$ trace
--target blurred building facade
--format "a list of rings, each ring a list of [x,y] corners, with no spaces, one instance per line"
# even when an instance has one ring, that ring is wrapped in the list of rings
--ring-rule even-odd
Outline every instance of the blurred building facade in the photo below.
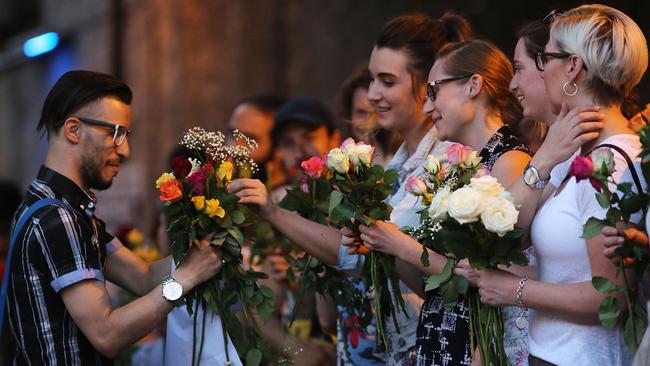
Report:
[[[71,69],[87,69],[111,73],[125,80],[134,90],[133,115],[134,135],[130,138],[131,158],[122,168],[111,189],[98,195],[100,213],[112,228],[124,223],[146,228],[157,216],[158,200],[153,182],[167,167],[168,156],[185,130],[194,126],[226,131],[229,114],[240,99],[260,93],[273,93],[285,96],[306,95],[321,98],[334,109],[340,84],[357,66],[366,63],[377,35],[385,21],[395,16],[420,11],[439,17],[447,10],[453,10],[470,18],[478,36],[492,40],[511,56],[515,43],[514,30],[526,20],[542,18],[551,8],[566,9],[580,3],[572,1],[533,4],[529,2],[465,0],[454,1],[390,0],[109,0],[0,0],[0,179],[16,180],[23,188],[33,179],[45,156],[47,144],[35,129],[46,93],[60,75]],[[27,37],[49,31],[59,32],[62,41],[55,50],[38,58],[26,59],[19,50]],[[650,27],[650,3],[639,0],[608,2],[632,16],[647,34]],[[650,95],[646,76],[642,92],[646,102]]]

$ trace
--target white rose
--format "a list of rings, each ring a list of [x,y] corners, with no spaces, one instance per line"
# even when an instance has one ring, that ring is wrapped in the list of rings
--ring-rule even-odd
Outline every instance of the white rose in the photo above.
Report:
[[[370,145],[359,142],[355,147],[355,153],[358,161],[356,165],[362,164],[368,166],[372,163],[372,156],[374,152],[374,147]]]
[[[469,186],[465,186],[451,193],[448,202],[448,214],[455,219],[461,224],[469,223],[477,221],[480,214],[481,214],[483,203],[483,195],[478,191]]]
[[[435,221],[439,221],[445,219],[448,212],[448,202],[450,194],[450,190],[449,186],[445,186],[436,193],[431,202],[428,208],[429,217]]]
[[[591,154],[592,161],[595,170],[601,173],[606,175],[610,175],[614,170],[614,159],[613,154],[610,149],[603,148],[595,150]]]
[[[348,139],[344,140],[340,147],[340,149],[346,153],[350,162],[354,165],[358,165],[360,163],[359,162],[356,150],[356,144],[353,138],[346,138]]]
[[[485,204],[485,207],[480,216],[485,228],[489,231],[498,234],[501,238],[508,232],[513,230],[515,225],[517,222],[519,213],[512,202],[503,197],[490,198]]]
[[[504,190],[503,186],[493,176],[485,175],[478,178],[470,178],[470,186],[479,192],[487,197],[495,197],[500,195]]]
[[[439,159],[436,157],[432,155],[428,155],[425,162],[424,166],[424,170],[433,175],[435,175],[439,173],[441,167],[441,163]]]
[[[504,198],[505,199],[506,199],[515,205],[516,208],[517,204],[516,203],[514,197],[511,193],[507,191],[503,191],[499,196]]]
[[[344,174],[348,171],[350,167],[350,162],[347,153],[339,148],[334,148],[328,153],[327,162],[327,167],[334,170],[340,174]]]
[[[466,168],[471,168],[475,167],[479,165],[482,159],[478,154],[476,151],[470,151],[467,155],[465,159],[462,163],[462,165]]]

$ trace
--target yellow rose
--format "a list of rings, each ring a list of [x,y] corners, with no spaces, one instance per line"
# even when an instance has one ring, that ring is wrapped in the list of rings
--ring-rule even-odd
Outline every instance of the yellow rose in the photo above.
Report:
[[[347,173],[350,167],[350,162],[348,156],[346,152],[339,148],[334,148],[328,153],[327,162],[327,167],[341,174]]]
[[[194,204],[195,209],[198,211],[202,211],[205,207],[205,197],[203,196],[195,196],[191,198],[191,200]]]
[[[219,181],[223,181],[224,179],[229,182],[232,178],[234,167],[233,163],[228,161],[223,161],[220,165],[216,173],[216,176]]]
[[[156,181],[155,183],[157,188],[159,189],[161,186],[163,184],[171,180],[175,180],[175,176],[171,173],[163,173]]]
[[[220,208],[220,203],[218,199],[210,199],[204,202],[206,206],[204,211],[209,217],[213,217],[216,216],[222,219],[225,215],[225,211],[221,206]]]
[[[139,230],[134,228],[127,233],[126,240],[129,244],[130,243],[135,246],[138,246],[143,243],[144,239],[143,235]]]

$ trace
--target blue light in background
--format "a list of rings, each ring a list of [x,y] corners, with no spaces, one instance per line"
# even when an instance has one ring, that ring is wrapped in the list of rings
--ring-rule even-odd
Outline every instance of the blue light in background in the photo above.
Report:
[[[50,51],[57,47],[59,41],[59,37],[57,33],[53,32],[50,32],[31,38],[26,41],[23,46],[23,51],[26,56],[32,58],[41,55]]]

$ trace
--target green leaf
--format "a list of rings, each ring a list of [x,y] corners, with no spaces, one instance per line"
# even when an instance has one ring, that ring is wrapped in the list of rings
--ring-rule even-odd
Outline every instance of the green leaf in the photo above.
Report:
[[[238,227],[232,227],[228,229],[228,233],[229,233],[231,237],[237,241],[237,243],[242,244],[244,241],[244,237],[241,231]]]
[[[245,215],[240,211],[236,210],[231,212],[230,211],[230,216],[234,224],[239,225],[241,225],[246,219]]]
[[[590,217],[587,221],[584,226],[582,238],[589,240],[601,233],[602,229],[606,224],[604,220],[600,220],[594,217]]]
[[[605,294],[613,292],[617,290],[617,286],[608,280],[607,278],[599,276],[594,276],[592,279],[592,283],[596,290],[600,292]]]
[[[260,365],[262,358],[262,353],[259,349],[253,348],[248,351],[248,352],[246,356],[246,365],[249,366],[256,366]]]
[[[637,316],[628,316],[624,328],[624,339],[625,343],[628,347],[631,353],[635,353],[636,352],[644,334],[645,328],[643,317]]]
[[[335,207],[331,213],[331,220],[336,223],[348,223],[353,216],[355,211],[353,206],[348,202],[345,202]]]
[[[268,299],[267,299],[256,306],[258,312],[261,318],[266,322],[271,316],[274,310],[274,305],[272,300]]]
[[[429,254],[427,249],[424,245],[423,248],[423,250],[421,256],[421,262],[425,267],[429,267],[430,264],[429,259]]]
[[[216,238],[218,237],[213,237],[210,243],[213,245],[218,246],[222,246],[226,239],[225,235],[224,237]]]
[[[598,202],[602,208],[608,208],[610,205],[609,199],[608,198],[605,194],[601,193],[596,193],[596,198]]]
[[[432,275],[427,279],[425,289],[426,292],[440,288],[442,284],[448,281],[451,277],[452,268],[455,264],[455,260],[448,260],[446,264],[441,273],[436,275]]]
[[[601,302],[599,310],[599,318],[603,327],[608,330],[612,330],[616,325],[618,318],[620,314],[620,309],[616,298],[611,296],[606,298]]]
[[[621,213],[619,209],[611,207],[607,212],[606,217],[607,222],[611,223],[615,223],[619,221],[621,221]]]
[[[263,296],[269,299],[271,299],[274,297],[274,293],[273,292],[269,287],[263,286],[259,288]]]
[[[469,282],[466,278],[462,276],[454,275],[451,280],[451,283],[453,283],[458,293],[462,295],[465,295],[469,286]]]
[[[334,190],[330,193],[330,197],[329,208],[328,212],[331,216],[335,208],[339,206],[343,198],[343,194],[338,191]]]

